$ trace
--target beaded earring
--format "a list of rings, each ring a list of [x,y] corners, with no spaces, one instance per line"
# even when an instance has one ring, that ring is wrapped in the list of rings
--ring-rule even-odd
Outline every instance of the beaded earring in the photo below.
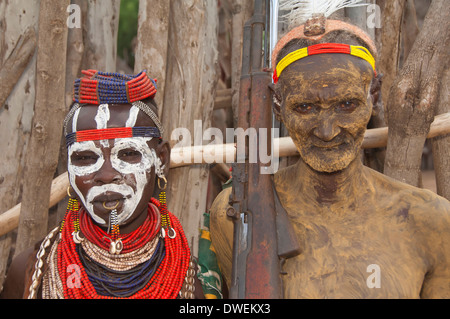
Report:
[[[171,224],[169,217],[168,208],[167,209],[166,195],[165,190],[167,186],[167,180],[163,174],[161,174],[158,178],[158,186],[160,190],[159,198],[160,202],[161,226],[161,235],[164,239],[166,235],[167,234],[169,238],[173,238],[172,239],[176,237],[176,233]],[[164,181],[164,186],[161,186],[161,180]]]
[[[66,211],[66,216],[71,216],[71,221],[75,230],[72,233],[73,239],[76,244],[79,244],[84,239],[80,234],[79,213],[80,206],[78,201],[75,197],[71,195],[70,189],[70,185],[67,189],[67,194],[69,198],[68,203],[68,205]],[[64,224],[67,221],[64,219],[61,225],[60,231],[62,231]]]
[[[118,216],[117,211],[116,209],[119,204],[118,200],[116,204],[114,207],[109,207],[104,204],[106,203],[103,203],[103,207],[106,209],[111,210],[110,215],[110,223],[109,228],[111,235],[111,241],[109,251],[110,254],[115,255],[119,255],[123,248],[123,243],[121,237],[120,239],[120,234],[118,220]]]

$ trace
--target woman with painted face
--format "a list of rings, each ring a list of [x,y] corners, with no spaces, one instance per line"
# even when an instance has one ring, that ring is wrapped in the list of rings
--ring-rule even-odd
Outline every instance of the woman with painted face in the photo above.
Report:
[[[84,76],[74,82],[74,102],[64,122],[64,131],[68,151],[69,203],[64,221],[44,239],[34,260],[35,266],[29,278],[25,280],[24,298],[69,298],[86,299],[109,298],[186,298],[203,297],[196,278],[195,264],[191,258],[189,247],[179,221],[167,208],[165,194],[170,158],[170,147],[161,137],[163,129],[157,115],[156,104],[153,99],[156,93],[156,83],[143,72],[136,75],[126,75],[88,70],[83,72]]]

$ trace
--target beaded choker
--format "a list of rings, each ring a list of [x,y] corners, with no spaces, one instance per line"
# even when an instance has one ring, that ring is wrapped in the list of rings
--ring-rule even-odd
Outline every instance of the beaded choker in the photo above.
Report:
[[[140,249],[151,249],[151,257],[147,258],[137,265],[133,264],[131,268],[116,269],[121,265],[115,266],[109,265],[102,262],[107,254],[108,240],[104,241],[109,235],[92,223],[84,209],[80,209],[77,203],[69,207],[60,231],[61,236],[54,251],[54,266],[49,277],[47,287],[43,290],[50,296],[55,293],[57,297],[82,299],[137,298],[176,298],[182,288],[190,263],[190,250],[182,228],[177,218],[167,211],[168,218],[177,235],[172,238],[168,236],[163,237],[160,232],[161,227],[157,226],[161,205],[157,200],[153,199],[148,207],[148,217],[144,224],[134,232],[123,236],[124,248],[120,254],[127,254],[124,258],[132,258],[133,253]],[[83,242],[87,240],[96,246],[95,250],[89,252]],[[99,249],[105,250],[103,256],[93,256]],[[75,277],[70,269],[78,269]],[[48,287],[54,287],[54,293]],[[150,242],[150,247],[145,247]]]
[[[136,75],[127,75],[116,73],[102,72],[95,70],[83,70],[84,77],[79,79],[75,80],[74,85],[73,101],[78,103],[97,104],[117,104],[130,103],[148,98],[152,98],[156,93],[156,81],[149,78],[144,70]]]
[[[376,77],[375,60],[369,51],[369,50],[364,47],[360,46],[355,46],[346,44],[334,43],[322,43],[300,49],[292,52],[285,56],[277,65],[273,73],[273,79],[276,84],[282,72],[287,66],[296,61],[309,56],[318,54],[331,53],[341,53],[356,56],[367,61],[371,65]]]

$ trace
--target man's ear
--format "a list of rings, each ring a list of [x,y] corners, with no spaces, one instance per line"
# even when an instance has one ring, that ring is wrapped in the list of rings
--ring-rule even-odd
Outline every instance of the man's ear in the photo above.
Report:
[[[156,150],[157,150],[157,154],[160,158],[162,163],[163,166],[164,164],[164,175],[167,177],[169,173],[170,165],[170,152],[171,150],[170,145],[167,141],[163,141],[158,144]]]
[[[381,88],[383,75],[382,73],[378,73],[376,77],[372,80],[370,90],[370,95],[372,100],[373,108],[372,112],[372,116],[375,116],[379,114],[383,111],[382,94]]]
[[[276,85],[274,83],[270,83],[269,86],[269,88],[271,92],[273,100],[272,107],[273,105],[272,109],[275,116],[278,121],[281,121],[281,106],[282,100],[280,92]]]

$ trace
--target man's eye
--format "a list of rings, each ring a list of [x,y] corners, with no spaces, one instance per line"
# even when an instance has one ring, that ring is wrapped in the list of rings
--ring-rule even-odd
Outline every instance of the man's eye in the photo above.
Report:
[[[299,103],[301,104],[297,104],[294,108],[294,110],[302,114],[304,114],[311,113],[314,109],[314,105],[310,103]]]
[[[72,163],[77,166],[86,166],[91,165],[96,163],[98,159],[98,156],[94,154],[73,154],[71,158]]]
[[[353,111],[358,106],[358,102],[353,100],[348,100],[350,101],[343,101],[339,103],[337,107],[338,109],[339,110],[349,112]]]

